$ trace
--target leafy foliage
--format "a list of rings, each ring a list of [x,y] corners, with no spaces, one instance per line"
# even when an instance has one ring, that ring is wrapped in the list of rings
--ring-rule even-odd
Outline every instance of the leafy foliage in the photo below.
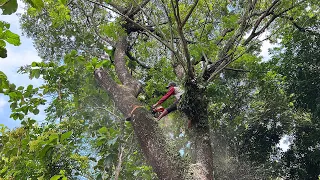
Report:
[[[214,138],[210,143],[214,145],[215,178],[220,179],[261,179],[282,177],[293,179],[316,179],[319,173],[318,131],[319,107],[317,99],[318,79],[318,43],[317,28],[319,24],[315,14],[319,9],[319,2],[310,0],[296,2],[293,6],[292,1],[259,1],[251,7],[244,1],[232,1],[218,0],[209,2],[201,0],[195,2],[185,1],[165,1],[149,3],[140,7],[134,4],[145,1],[104,1],[109,5],[102,8],[95,4],[80,0],[76,1],[28,0],[28,10],[22,17],[22,28],[27,35],[35,40],[35,45],[43,60],[21,68],[19,72],[29,74],[29,78],[43,78],[44,84],[39,87],[17,87],[9,82],[5,74],[0,71],[0,92],[10,97],[11,118],[21,120],[22,126],[10,131],[1,125],[0,164],[0,177],[19,179],[76,179],[81,176],[91,179],[156,179],[155,170],[148,166],[133,135],[131,123],[122,121],[126,115],[119,112],[110,95],[102,92],[93,75],[94,70],[101,67],[107,70],[112,80],[122,87],[126,85],[120,79],[115,56],[120,39],[125,39],[128,44],[120,54],[126,54],[123,65],[130,75],[144,84],[143,89],[138,98],[149,106],[155,103],[166,90],[164,86],[170,81],[177,81],[186,88],[185,107],[187,117],[197,119],[196,115],[203,114],[204,126],[208,125]],[[160,124],[168,139],[174,153],[180,151],[175,158],[192,163],[196,158],[197,149],[190,140],[198,141],[189,130],[185,130],[186,118],[182,113],[172,113]],[[281,37],[283,46],[274,52],[273,62],[262,62],[258,56],[262,42],[255,38],[267,29],[273,34],[271,41]],[[9,24],[0,21],[0,57],[6,57],[5,43],[20,45],[18,36],[9,31]],[[39,125],[28,115],[39,113],[39,105],[47,104],[45,124]],[[279,145],[280,139],[288,134],[295,138],[288,152],[281,152]],[[9,0],[6,6],[1,6],[4,15],[16,11],[15,1]],[[291,26],[288,21],[301,31],[314,32],[309,36],[296,32],[292,33]],[[190,73],[182,78],[178,76],[177,66],[181,67],[183,73]],[[126,15],[136,11],[137,7],[144,10],[130,16],[131,22]],[[311,28],[299,27],[300,22],[307,21]],[[210,69],[218,75],[215,79]],[[166,107],[173,101],[169,100],[164,106]],[[118,14],[111,13],[109,6]],[[125,11],[120,7],[129,7]],[[187,78],[195,74],[192,80]]]
[[[319,52],[318,50],[320,45],[319,34],[315,34],[311,32],[304,33],[296,30],[292,34],[284,33],[284,37],[281,50],[278,48],[274,50],[273,61],[269,64],[276,65],[276,70],[286,78],[286,89],[294,98],[294,106],[311,114],[305,117],[300,121],[296,121],[292,133],[293,140],[289,150],[283,154],[283,158],[282,162],[284,167],[284,172],[287,178],[294,179],[318,179],[320,164],[318,160],[319,154],[319,150],[318,145],[320,141],[319,136],[319,94],[319,82]],[[307,23],[309,29],[319,27],[319,20],[313,16],[313,18],[308,19]]]
[[[8,43],[16,46],[20,45],[20,39],[18,35],[13,33],[9,30],[10,26],[11,25],[3,21],[0,21],[0,57],[2,58],[6,58],[7,56],[7,50],[5,49],[6,45],[6,41]]]

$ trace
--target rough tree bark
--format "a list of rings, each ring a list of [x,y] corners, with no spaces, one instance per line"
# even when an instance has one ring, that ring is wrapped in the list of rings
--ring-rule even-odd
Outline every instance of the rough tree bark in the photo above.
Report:
[[[156,122],[145,108],[137,108],[131,113],[132,121],[132,125],[141,148],[147,160],[153,168],[155,172],[160,179],[184,179],[185,163],[178,157],[174,155],[174,152],[170,151],[169,147],[161,130]],[[137,106],[143,106],[135,97],[132,93],[131,89],[125,86],[116,84],[110,76],[106,70],[100,68],[95,70],[95,76],[98,81],[103,88],[107,91],[110,96],[114,101],[117,108],[125,115],[129,115],[133,109]]]

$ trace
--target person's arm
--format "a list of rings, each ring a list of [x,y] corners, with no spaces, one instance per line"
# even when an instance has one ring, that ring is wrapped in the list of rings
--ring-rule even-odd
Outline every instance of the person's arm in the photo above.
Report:
[[[161,104],[166,100],[172,95],[173,95],[175,90],[174,91],[174,87],[170,87],[167,93],[153,106],[157,106]]]

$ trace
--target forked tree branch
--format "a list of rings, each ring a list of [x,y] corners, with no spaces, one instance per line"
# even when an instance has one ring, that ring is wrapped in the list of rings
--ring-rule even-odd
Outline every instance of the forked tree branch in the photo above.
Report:
[[[136,22],[126,15],[119,11],[115,11],[115,10],[107,6],[100,3],[96,2],[92,0],[87,0],[87,1],[98,5],[104,8],[114,12],[122,17],[126,20],[136,25],[140,28],[147,32],[149,34],[156,39],[162,44],[175,54],[176,54],[176,51],[172,48],[174,47],[172,47],[165,42],[158,36],[150,31],[149,29],[142,25]]]
[[[253,27],[253,29],[250,35],[245,41],[243,44],[245,47],[250,41],[251,43],[252,39],[258,36],[264,32],[276,18],[280,17],[280,16],[296,7],[297,7],[297,5],[304,2],[304,0],[282,11],[277,14],[274,13],[275,8],[280,5],[279,4],[280,0],[275,0],[268,8],[268,9],[264,11],[255,23]],[[237,57],[233,57],[232,53],[230,53],[227,57],[226,54],[232,47],[231,45],[230,47],[230,42],[234,42],[237,38],[231,38],[225,46],[223,51],[222,49],[222,51],[221,55],[225,55],[224,56],[220,56],[220,60],[217,61],[218,67],[212,66],[213,67],[207,70],[210,71],[205,74],[211,73],[209,74],[211,74],[208,80],[206,81],[208,82],[216,75],[228,65],[243,55],[243,54]],[[270,15],[272,15],[270,19],[265,23],[263,27],[261,27],[257,32],[257,30],[260,25],[262,21]],[[239,33],[236,35],[241,38],[243,37],[243,34]],[[237,32],[243,32],[248,28],[244,28],[241,30]],[[245,20],[241,22],[242,26],[247,22]],[[248,16],[252,18],[252,14]]]
[[[189,12],[189,13],[183,22],[181,22],[181,19],[179,9],[179,4],[178,0],[175,0],[175,3],[171,0],[171,4],[173,8],[174,16],[177,23],[177,27],[178,33],[180,37],[184,54],[186,60],[187,68],[187,74],[189,78],[193,79],[194,77],[193,67],[192,66],[191,59],[188,47],[188,44],[183,32],[183,27],[186,22],[190,16],[196,6],[198,2],[199,1],[196,1],[194,6],[193,6]]]
[[[181,26],[183,27],[186,23],[194,10],[197,5],[199,1],[200,0],[196,0],[196,1],[192,6],[190,10],[184,20],[182,21]]]

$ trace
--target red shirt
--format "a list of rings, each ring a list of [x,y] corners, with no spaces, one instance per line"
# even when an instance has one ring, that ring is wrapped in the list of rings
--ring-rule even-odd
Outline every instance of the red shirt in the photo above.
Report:
[[[169,88],[169,89],[167,93],[159,100],[157,104],[160,105],[161,104],[166,100],[172,95],[174,95],[175,91],[174,87],[172,86],[170,87]]]

